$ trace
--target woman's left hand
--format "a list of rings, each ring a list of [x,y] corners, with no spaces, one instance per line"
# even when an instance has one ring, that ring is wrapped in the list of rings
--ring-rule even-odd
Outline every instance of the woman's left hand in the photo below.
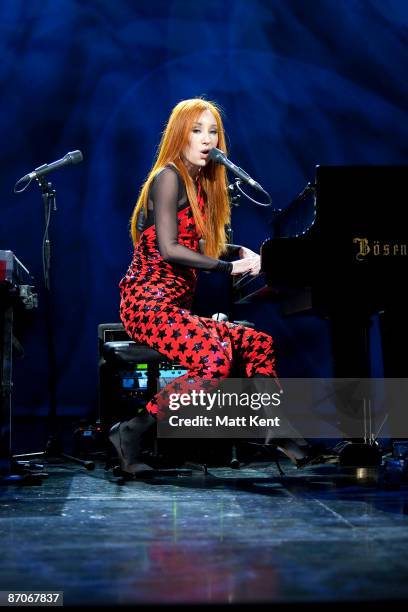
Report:
[[[250,272],[250,275],[255,276],[259,274],[260,272],[261,267],[261,263],[260,256],[255,254],[255,257],[252,257],[253,261]]]

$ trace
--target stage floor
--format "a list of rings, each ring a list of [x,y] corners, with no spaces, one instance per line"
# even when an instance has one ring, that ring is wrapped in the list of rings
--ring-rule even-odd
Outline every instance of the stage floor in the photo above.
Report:
[[[330,602],[330,606],[350,601],[392,603],[408,599],[408,486],[404,485],[393,489],[371,484],[358,485],[339,476],[335,464],[297,470],[285,460],[282,464],[286,474],[280,478],[274,463],[250,463],[241,469],[211,468],[208,475],[193,471],[192,476],[168,476],[149,481],[130,482],[121,487],[100,461],[91,473],[74,464],[56,463],[46,467],[49,475],[40,486],[0,486],[0,529],[1,535],[0,590],[63,591],[65,605],[177,604],[291,603],[297,609],[312,602]]]

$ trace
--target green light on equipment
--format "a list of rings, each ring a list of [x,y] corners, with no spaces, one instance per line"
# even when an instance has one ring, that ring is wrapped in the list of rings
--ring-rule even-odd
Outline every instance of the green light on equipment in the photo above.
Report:
[[[148,368],[148,364],[137,364],[136,366],[136,370],[147,370]]]

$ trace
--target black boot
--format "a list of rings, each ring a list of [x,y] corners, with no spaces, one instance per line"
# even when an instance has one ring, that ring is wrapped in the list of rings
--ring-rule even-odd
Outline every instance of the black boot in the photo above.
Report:
[[[121,464],[121,469],[124,474],[134,477],[150,475],[154,471],[153,468],[139,461],[139,456],[141,448],[141,437],[155,422],[154,418],[150,413],[146,412],[141,415],[135,417],[129,421],[116,423],[111,429],[109,433],[109,439],[115,448],[119,457]]]

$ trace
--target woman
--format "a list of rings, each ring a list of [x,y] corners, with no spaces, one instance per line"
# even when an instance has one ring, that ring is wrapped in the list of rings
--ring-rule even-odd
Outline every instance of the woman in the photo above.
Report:
[[[190,310],[199,269],[215,271],[226,275],[259,274],[261,257],[249,249],[242,247],[231,247],[238,258],[231,262],[224,261],[221,257],[226,248],[225,226],[230,220],[230,209],[227,192],[226,168],[209,160],[208,153],[214,146],[226,153],[225,135],[219,109],[215,103],[198,98],[181,101],[173,110],[163,133],[156,160],[142,188],[131,219],[131,234],[135,248],[132,262],[125,277],[120,282],[121,299],[120,314],[125,330],[134,341],[151,347],[188,370],[187,378],[211,379],[228,377],[233,363],[237,360],[246,376],[276,377],[273,341],[269,335],[237,324],[209,319],[191,314]],[[167,407],[167,399],[171,390],[168,385],[147,404],[145,417],[136,417],[127,423],[116,424],[109,435],[121,459],[123,471],[133,474],[147,470],[149,466],[138,464],[138,437],[154,420],[152,414],[160,418]]]

